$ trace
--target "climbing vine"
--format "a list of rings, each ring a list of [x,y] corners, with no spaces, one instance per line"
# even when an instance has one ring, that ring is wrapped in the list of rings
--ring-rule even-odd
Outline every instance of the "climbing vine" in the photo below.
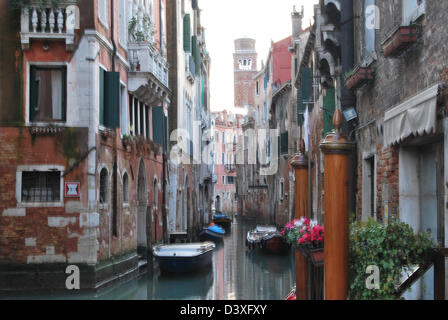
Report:
[[[431,251],[434,245],[430,234],[426,233],[415,234],[410,226],[403,222],[396,220],[391,221],[386,224],[382,224],[371,219],[367,223],[356,222],[350,225],[350,277],[349,298],[356,300],[369,300],[382,299],[391,300],[400,299],[396,292],[396,289],[403,271],[409,271],[412,266],[423,264],[429,260]],[[379,270],[379,288],[375,289],[369,289],[365,283],[369,275],[366,271],[369,266],[376,266]]]

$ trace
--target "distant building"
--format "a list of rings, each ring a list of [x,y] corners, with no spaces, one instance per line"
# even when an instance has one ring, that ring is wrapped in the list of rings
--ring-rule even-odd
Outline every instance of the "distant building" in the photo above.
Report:
[[[232,215],[237,212],[236,175],[236,151],[237,137],[241,135],[241,124],[242,116],[229,113],[226,111],[212,113],[212,117],[214,138],[214,174],[216,178],[214,186],[214,194],[213,196],[215,212],[220,212]]]

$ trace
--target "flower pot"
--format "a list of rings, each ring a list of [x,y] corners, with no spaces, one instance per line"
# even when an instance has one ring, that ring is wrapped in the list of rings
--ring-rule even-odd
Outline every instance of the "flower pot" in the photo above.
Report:
[[[324,252],[324,248],[318,248],[320,249],[316,249],[310,250],[310,254],[311,260],[314,266],[319,267],[320,267],[324,265],[324,259],[325,257]]]
[[[351,75],[346,79],[345,84],[348,90],[354,90],[359,88],[369,81],[373,79],[373,69],[370,67],[357,67]]]
[[[414,43],[417,42],[419,36],[421,32],[419,26],[401,26],[395,30],[391,35],[386,38],[382,45],[383,49],[383,53],[385,57],[396,57],[400,55],[408,48]]]

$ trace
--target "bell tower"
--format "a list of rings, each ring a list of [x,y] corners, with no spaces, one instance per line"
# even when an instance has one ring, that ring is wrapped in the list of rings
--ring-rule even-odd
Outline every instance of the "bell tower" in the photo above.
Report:
[[[257,72],[257,54],[255,48],[255,39],[241,38],[234,41],[235,45],[234,60],[234,104],[236,108],[253,107],[254,103],[255,89],[255,83],[253,79],[254,76]]]

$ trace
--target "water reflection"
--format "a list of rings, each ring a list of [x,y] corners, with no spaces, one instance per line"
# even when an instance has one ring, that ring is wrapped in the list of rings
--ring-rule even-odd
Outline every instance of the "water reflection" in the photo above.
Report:
[[[93,294],[75,294],[71,292],[64,295],[41,294],[33,296],[22,296],[6,297],[16,299],[24,298],[31,299],[80,299],[135,300],[277,300],[282,299],[290,292],[295,280],[293,255],[279,256],[267,255],[260,252],[251,252],[246,250],[245,244],[246,234],[249,229],[255,227],[254,223],[234,221],[231,232],[225,238],[222,244],[217,245],[214,253],[212,266],[197,273],[182,275],[163,275],[156,271],[153,276],[143,275],[126,283],[117,285]]]

